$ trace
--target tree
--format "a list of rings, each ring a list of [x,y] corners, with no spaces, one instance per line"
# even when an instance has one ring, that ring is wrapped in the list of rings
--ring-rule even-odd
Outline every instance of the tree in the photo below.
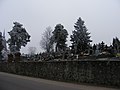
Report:
[[[34,55],[36,52],[36,47],[30,47],[29,46],[28,51],[30,55]]]
[[[97,48],[95,47],[97,47],[94,43],[93,48],[93,53],[94,55]]]
[[[68,33],[66,29],[64,29],[64,26],[60,24],[57,24],[55,27],[54,31],[53,32],[53,40],[55,44],[56,42],[56,49],[55,47],[56,51],[55,49],[56,52],[60,51],[64,51],[65,50],[67,45],[66,44]]]
[[[113,45],[114,53],[117,54],[115,53],[120,53],[120,40],[116,37],[117,38],[113,38]]]
[[[52,35],[52,30],[50,26],[49,27],[48,26],[42,36],[42,38],[40,42],[40,46],[48,53],[52,51],[53,47],[52,38],[51,39]]]
[[[20,52],[21,46],[24,46],[24,48],[29,41],[30,43],[30,36],[27,32],[25,28],[22,27],[23,25],[17,22],[12,23],[14,24],[13,29],[9,32],[8,32],[10,36],[10,37],[7,42],[9,46],[9,48],[12,53]]]
[[[103,53],[105,47],[105,43],[102,41],[101,45],[100,43],[100,48]]]
[[[0,60],[2,60],[3,56],[2,55],[2,51],[4,47],[2,41],[3,43],[2,34],[0,31]]]
[[[71,46],[73,53],[77,54],[83,52],[87,49],[88,49],[90,45],[91,44],[89,43],[93,41],[91,40],[90,39],[91,36],[89,36],[90,34],[87,29],[85,25],[84,26],[84,22],[80,17],[75,24],[74,26],[75,30],[73,31],[71,37],[70,35],[71,39],[70,41],[72,41],[72,46]]]

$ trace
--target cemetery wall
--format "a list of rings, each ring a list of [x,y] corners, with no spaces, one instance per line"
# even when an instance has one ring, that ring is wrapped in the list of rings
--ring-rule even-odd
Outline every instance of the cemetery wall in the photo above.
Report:
[[[82,83],[89,83],[99,85],[111,86],[120,87],[120,61],[56,61],[52,62],[28,62],[10,63],[0,63],[0,71],[5,72],[17,74],[21,75],[25,75],[30,76],[42,78],[54,80],[65,81],[69,82]]]

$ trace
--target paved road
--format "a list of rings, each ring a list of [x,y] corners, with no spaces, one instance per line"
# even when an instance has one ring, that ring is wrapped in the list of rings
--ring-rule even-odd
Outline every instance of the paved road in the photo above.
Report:
[[[0,90],[120,90],[118,89],[107,88],[101,87],[89,86],[83,85],[79,85],[67,83],[54,81],[41,79],[28,77],[24,76],[15,75],[6,73],[0,72]]]

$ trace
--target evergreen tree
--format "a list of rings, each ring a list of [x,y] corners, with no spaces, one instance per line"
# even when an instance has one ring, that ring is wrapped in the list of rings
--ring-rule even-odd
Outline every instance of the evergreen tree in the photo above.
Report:
[[[12,23],[14,24],[13,29],[9,32],[8,32],[10,36],[10,37],[7,42],[8,42],[9,48],[12,53],[15,53],[20,51],[22,45],[23,46],[25,47],[28,41],[29,43],[30,41],[30,36],[27,32],[25,28],[22,27],[23,25],[17,22]]]
[[[103,52],[105,47],[105,44],[102,40],[102,43],[100,43],[100,48],[101,52]]]
[[[95,54],[96,49],[96,45],[94,44],[92,49],[93,49],[94,52],[92,53]]]
[[[53,40],[56,44],[56,49],[55,47],[56,51],[55,49],[56,52],[60,51],[64,51],[67,45],[66,44],[68,33],[66,29],[64,29],[64,26],[60,24],[57,24],[53,32]]]
[[[72,47],[71,45],[73,53],[77,54],[78,53],[84,52],[85,50],[89,48],[90,44],[90,42],[92,42],[92,40],[90,40],[90,37],[92,36],[89,36],[90,34],[87,29],[85,25],[84,26],[84,22],[80,17],[75,24],[74,26],[75,30],[71,33],[74,33],[70,36],[71,38],[70,42],[71,40],[72,42]]]
[[[113,43],[114,53],[120,53],[120,40],[116,37],[117,38],[113,38]]]
[[[2,60],[3,56],[2,55],[2,51],[4,47],[2,41],[3,43],[2,34],[0,31],[0,60]]]

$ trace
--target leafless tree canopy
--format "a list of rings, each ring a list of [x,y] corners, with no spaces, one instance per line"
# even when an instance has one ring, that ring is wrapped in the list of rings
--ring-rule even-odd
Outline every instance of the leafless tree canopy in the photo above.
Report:
[[[42,38],[40,42],[40,44],[41,48],[45,50],[46,52],[50,52],[52,50],[53,46],[52,42],[51,41],[52,34],[52,30],[50,26],[49,27],[48,26],[42,36]]]

